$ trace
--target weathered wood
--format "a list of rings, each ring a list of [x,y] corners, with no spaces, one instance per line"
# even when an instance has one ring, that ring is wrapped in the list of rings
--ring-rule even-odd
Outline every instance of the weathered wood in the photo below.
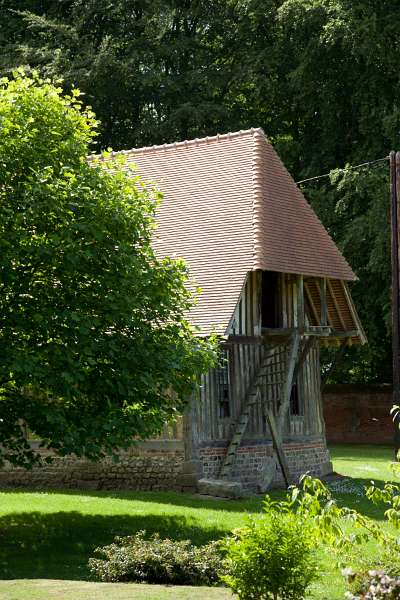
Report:
[[[305,323],[304,297],[304,279],[302,274],[297,277],[297,287],[296,285],[297,293],[297,322],[299,328],[303,328]]]
[[[288,327],[288,322],[287,299],[286,276],[286,274],[281,274],[279,279],[280,289],[280,294],[282,306],[282,318],[281,327]]]
[[[320,321],[322,326],[326,326],[328,323],[327,319],[328,319],[327,297],[326,288],[327,288],[326,283],[326,279],[325,277],[320,280],[320,288],[321,310],[321,317]]]
[[[278,429],[280,433],[283,429],[284,423],[290,402],[290,398],[293,381],[293,377],[298,355],[300,340],[299,333],[295,330],[293,334],[286,374],[286,378],[283,390],[281,404],[279,411],[278,422]]]
[[[363,327],[359,318],[352,298],[349,291],[347,283],[341,280],[341,284],[347,301],[350,309],[353,320],[357,327],[357,334],[359,337],[362,344],[365,344],[367,341],[366,335],[364,331]]]
[[[242,409],[240,414],[236,422],[233,434],[230,441],[225,459],[220,470],[220,479],[225,479],[229,477],[235,460],[237,450],[245,432],[249,421],[252,406],[260,400],[260,368],[252,376],[247,388],[245,397],[243,398]],[[273,358],[275,350],[273,349],[263,355],[262,366],[271,361]]]
[[[223,345],[229,346],[233,344],[240,345],[261,345],[265,342],[262,336],[242,335],[229,335],[227,339],[222,342]]]
[[[308,337],[304,342],[301,349],[299,357],[296,363],[293,375],[293,382],[295,382],[307,356],[310,350],[313,345],[313,341],[312,337]]]
[[[274,415],[271,411],[267,410],[266,413],[266,417],[271,433],[272,440],[274,449],[275,449],[285,482],[287,488],[290,484],[290,474],[283,447],[282,440],[280,433],[277,427]]]
[[[346,325],[339,305],[332,285],[330,280],[328,278],[327,283],[329,292],[331,297],[340,322],[343,330],[346,330]]]
[[[199,402],[195,394],[193,394],[186,409],[183,418],[183,431],[184,453],[186,461],[198,459],[199,438],[198,423],[198,414],[197,414]]]
[[[315,321],[318,324],[320,324],[320,317],[313,301],[311,293],[307,282],[304,282],[304,289],[306,293],[308,302]]]

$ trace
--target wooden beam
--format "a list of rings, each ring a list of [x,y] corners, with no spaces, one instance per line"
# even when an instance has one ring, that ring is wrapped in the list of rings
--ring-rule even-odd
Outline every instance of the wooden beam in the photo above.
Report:
[[[362,344],[365,344],[367,341],[366,335],[363,328],[359,318],[353,301],[351,296],[346,282],[341,281],[341,283],[346,299],[348,303],[351,314],[358,331],[358,335]]]
[[[278,424],[278,428],[279,432],[282,432],[287,411],[289,407],[291,393],[293,382],[293,377],[296,365],[300,342],[300,337],[298,331],[294,331],[292,338],[292,342],[290,351],[287,371],[286,378],[283,389],[281,406],[279,411]]]
[[[320,317],[313,301],[309,288],[308,283],[304,282],[304,287],[310,307],[317,325],[321,324],[320,323]]]
[[[304,282],[303,275],[298,275],[297,280],[297,322],[299,328],[303,328],[305,321],[304,298]]]
[[[343,316],[333,289],[333,287],[329,279],[327,280],[328,288],[328,289],[334,304],[336,312],[337,312],[343,330],[346,330],[346,327]]]
[[[275,449],[285,482],[287,488],[290,484],[290,474],[288,466],[283,448],[282,440],[277,427],[274,415],[271,410],[267,410],[265,415],[271,434],[274,449]]]
[[[236,335],[229,335],[227,339],[223,341],[223,345],[241,344],[252,345],[263,345],[264,341],[262,336],[256,336]]]
[[[326,283],[326,278],[322,278],[320,281],[320,288],[321,310],[321,325],[325,327],[328,323],[327,322],[328,313],[327,315],[327,304]]]
[[[333,338],[350,338],[357,337],[359,336],[359,332],[356,330],[346,330],[348,331],[339,332],[335,332],[330,336]]]
[[[305,341],[302,348],[301,352],[296,364],[293,375],[293,382],[295,382],[298,376],[300,370],[314,342],[314,340],[312,337],[308,337]]]

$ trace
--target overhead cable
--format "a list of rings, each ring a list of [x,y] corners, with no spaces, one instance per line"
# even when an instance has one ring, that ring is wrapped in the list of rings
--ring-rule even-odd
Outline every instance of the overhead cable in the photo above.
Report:
[[[385,161],[389,161],[389,156],[387,156],[382,158],[352,166],[347,167],[338,169],[337,170],[341,172],[345,172],[351,170],[355,170],[361,168],[371,167]],[[309,178],[298,181],[295,183],[298,185],[309,182],[318,180],[324,178],[330,177],[331,173],[334,169],[329,173],[328,173],[314,177]]]

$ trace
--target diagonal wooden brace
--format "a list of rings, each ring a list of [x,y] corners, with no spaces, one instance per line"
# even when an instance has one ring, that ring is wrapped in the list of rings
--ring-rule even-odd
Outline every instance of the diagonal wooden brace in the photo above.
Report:
[[[277,428],[279,433],[281,434],[284,426],[284,422],[288,408],[289,408],[291,392],[294,379],[293,380],[296,365],[300,342],[300,336],[297,330],[292,334],[291,349],[290,347],[289,358],[287,369],[286,379],[283,388],[282,399],[277,421]]]
[[[278,459],[286,485],[289,486],[290,478],[290,474],[286,459],[282,441],[285,418],[290,404],[290,399],[292,386],[298,375],[298,373],[308,353],[313,344],[313,340],[310,336],[305,342],[297,360],[300,344],[300,337],[298,332],[294,332],[292,339],[292,345],[290,351],[288,370],[283,392],[284,395],[278,417],[278,424],[271,410],[267,410],[265,415],[270,430],[274,448],[276,452]]]

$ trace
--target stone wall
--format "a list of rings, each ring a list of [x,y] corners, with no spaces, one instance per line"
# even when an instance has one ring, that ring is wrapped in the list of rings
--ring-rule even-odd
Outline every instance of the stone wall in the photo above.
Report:
[[[137,490],[152,491],[170,490],[197,492],[196,480],[218,478],[220,468],[227,450],[227,445],[206,446],[200,449],[199,460],[185,462],[183,446],[182,442],[147,442],[123,455],[118,463],[108,460],[97,463],[71,457],[63,458],[56,457],[51,464],[28,471],[11,467],[0,470],[0,488],[15,487],[46,489]],[[263,490],[263,473],[267,464],[273,464],[274,471],[273,486],[283,486],[283,478],[279,467],[272,462],[273,450],[271,444],[260,439],[259,443],[252,441],[245,441],[239,449],[232,479],[240,481],[245,491],[257,493]],[[323,440],[284,444],[290,471],[293,481],[297,481],[300,475],[307,471],[317,475],[323,475],[331,471],[329,454]]]
[[[326,435],[328,443],[344,443],[393,444],[394,427],[390,412],[392,405],[392,391],[391,386],[328,386],[323,395],[324,416],[326,428]]]
[[[126,489],[137,490],[179,490],[194,489],[193,484],[185,475],[183,445],[179,443],[164,442],[164,448],[161,442],[154,443],[148,442],[123,454],[120,461],[116,463],[108,459],[98,463],[72,457],[61,458],[56,456],[51,464],[40,467],[36,467],[30,471],[18,468],[5,468],[0,471],[0,487],[18,487],[71,489],[116,490]]]

